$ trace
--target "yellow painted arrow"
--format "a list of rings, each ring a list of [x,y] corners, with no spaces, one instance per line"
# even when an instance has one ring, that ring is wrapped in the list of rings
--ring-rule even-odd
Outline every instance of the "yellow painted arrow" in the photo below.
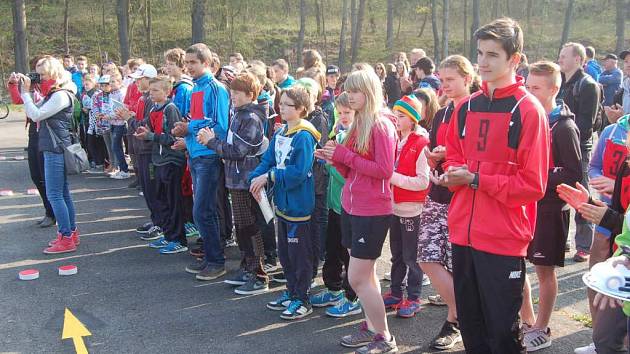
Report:
[[[72,314],[67,307],[64,314],[64,323],[63,328],[62,335],[61,339],[72,339],[74,344],[75,349],[77,354],[88,354],[88,352],[82,337],[87,336],[92,336],[89,330]]]

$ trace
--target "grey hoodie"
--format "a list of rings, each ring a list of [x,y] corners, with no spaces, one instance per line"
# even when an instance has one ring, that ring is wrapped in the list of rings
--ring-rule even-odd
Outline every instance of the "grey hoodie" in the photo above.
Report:
[[[184,151],[174,150],[171,147],[177,139],[170,133],[176,123],[182,121],[181,115],[175,104],[168,100],[165,104],[161,105],[154,104],[147,120],[147,125],[151,131],[145,139],[153,142],[152,151],[152,161],[153,165],[158,166],[169,164],[174,164],[178,166],[185,166],[185,155]],[[156,133],[156,127],[159,131],[159,128],[154,126],[160,116],[162,116],[162,129],[161,133]]]

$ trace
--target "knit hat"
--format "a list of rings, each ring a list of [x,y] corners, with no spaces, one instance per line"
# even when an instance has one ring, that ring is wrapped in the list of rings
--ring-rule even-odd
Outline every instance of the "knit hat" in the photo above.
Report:
[[[421,114],[422,106],[421,101],[417,99],[415,95],[410,95],[404,96],[394,104],[393,111],[399,111],[403,113],[409,117],[413,122],[418,123],[422,120]]]

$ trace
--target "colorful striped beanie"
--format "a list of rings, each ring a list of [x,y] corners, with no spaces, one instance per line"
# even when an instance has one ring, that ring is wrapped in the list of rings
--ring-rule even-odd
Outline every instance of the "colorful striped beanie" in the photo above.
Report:
[[[399,111],[407,115],[413,122],[418,123],[422,120],[421,114],[422,106],[421,101],[417,99],[415,95],[410,95],[404,96],[394,104],[393,111]]]

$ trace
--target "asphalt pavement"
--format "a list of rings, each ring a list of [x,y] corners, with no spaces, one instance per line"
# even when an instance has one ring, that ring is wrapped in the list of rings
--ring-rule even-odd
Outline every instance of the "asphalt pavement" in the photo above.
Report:
[[[136,190],[127,188],[128,181],[113,180],[103,175],[84,175],[68,177],[76,209],[77,222],[82,237],[78,252],[50,257],[41,253],[47,242],[55,236],[55,228],[42,229],[34,224],[44,214],[39,197],[25,194],[33,186],[30,180],[24,147],[28,144],[23,114],[15,111],[9,118],[0,121],[0,190],[11,189],[15,195],[0,197],[0,305],[0,353],[75,353],[72,339],[61,339],[65,308],[69,309],[92,334],[83,339],[89,353],[346,353],[351,351],[339,346],[339,339],[357,328],[362,318],[358,315],[343,320],[327,317],[322,309],[316,309],[312,315],[298,321],[288,322],[279,318],[279,313],[266,309],[265,304],[279,294],[283,287],[275,284],[269,293],[255,296],[240,296],[233,293],[232,288],[220,281],[200,282],[183,270],[194,259],[187,254],[160,255],[139,238],[134,229],[149,219],[145,204]],[[567,265],[559,271],[560,292],[552,320],[553,346],[539,353],[573,353],[573,347],[590,344],[591,330],[577,320],[588,313],[585,288],[580,279],[586,266],[567,259]],[[389,324],[402,353],[430,353],[429,343],[439,330],[446,316],[446,308],[426,305],[414,319],[397,318],[393,312],[389,314]],[[32,281],[18,281],[18,271],[31,268],[39,269],[40,278]],[[389,248],[387,244],[378,263],[379,275],[389,271]],[[57,275],[57,267],[69,264],[78,266],[78,274],[64,277]],[[227,248],[228,270],[238,268],[238,249]],[[423,288],[423,298],[435,292],[429,285]],[[463,346],[459,345],[447,353],[462,353]],[[531,274],[534,291],[537,297],[536,276]],[[383,281],[383,292],[389,284]]]

